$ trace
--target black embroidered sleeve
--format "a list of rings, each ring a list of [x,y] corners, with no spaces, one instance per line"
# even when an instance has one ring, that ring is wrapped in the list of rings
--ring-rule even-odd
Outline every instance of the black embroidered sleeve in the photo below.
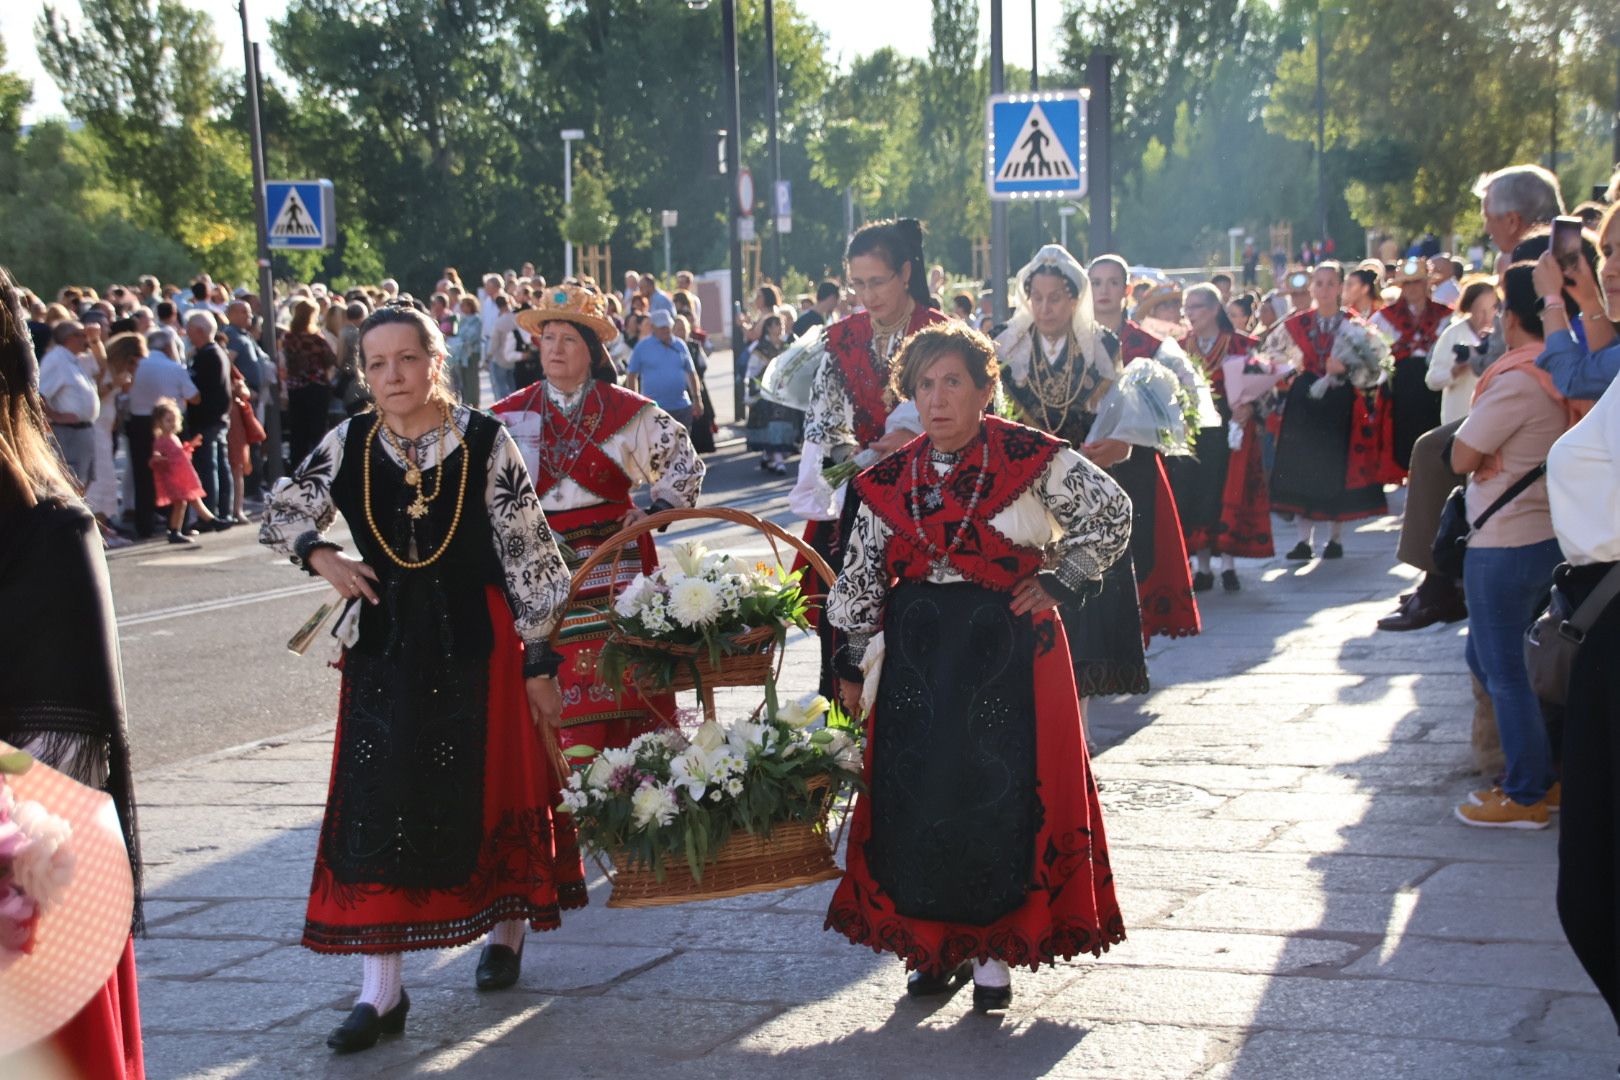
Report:
[[[259,533],[259,542],[287,557],[295,564],[308,571],[307,556],[322,547],[341,548],[324,535],[334,522],[337,511],[330,491],[341,463],[349,423],[345,421],[330,432],[290,476],[278,481],[270,495]]]
[[[1039,489],[1046,507],[1064,534],[1057,544],[1057,561],[1052,571],[1059,586],[1078,593],[1089,582],[1099,582],[1104,572],[1123,554],[1130,540],[1131,508],[1129,497],[1107,473],[1073,450],[1065,447],[1056,454]]]
[[[867,640],[881,629],[883,606],[889,590],[889,580],[885,559],[890,533],[885,523],[863,504],[853,520],[841,571],[827,599],[826,616],[832,624],[850,635],[849,651],[855,651],[857,636]],[[853,660],[857,665],[866,645],[863,639]]]

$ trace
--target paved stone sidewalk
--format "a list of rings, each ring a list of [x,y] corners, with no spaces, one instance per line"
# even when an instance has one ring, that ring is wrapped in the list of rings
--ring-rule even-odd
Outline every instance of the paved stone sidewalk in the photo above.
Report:
[[[143,831],[150,867],[149,938],[138,945],[149,1076],[153,1078],[266,1076],[825,1077],[1370,1078],[1412,1076],[1432,1080],[1613,1077],[1620,1052],[1612,1022],[1563,941],[1553,904],[1557,833],[1485,833],[1456,824],[1450,809],[1469,789],[1470,695],[1458,628],[1395,636],[1371,630],[1406,575],[1388,567],[1395,539],[1386,520],[1351,536],[1343,563],[1245,565],[1241,595],[1205,594],[1205,634],[1158,648],[1150,697],[1094,705],[1091,729],[1129,941],[1106,956],[1015,975],[1015,1006],[1002,1021],[972,1015],[967,992],[930,1006],[905,1000],[900,965],[821,931],[830,885],[650,911],[607,911],[605,882],[559,932],[529,937],[520,987],[481,997],[471,987],[477,947],[408,956],[405,971],[414,1006],[406,1035],[355,1058],[332,1059],[321,1040],[344,1015],[358,982],[356,960],[318,957],[296,946],[329,761],[331,725],[142,776]],[[799,687],[814,680],[812,648],[798,644],[788,676]]]

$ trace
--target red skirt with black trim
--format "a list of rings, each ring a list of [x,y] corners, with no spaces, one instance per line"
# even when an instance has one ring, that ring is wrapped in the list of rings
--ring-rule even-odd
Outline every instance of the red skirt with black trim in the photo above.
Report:
[[[463,884],[446,888],[406,888],[378,882],[339,881],[328,864],[324,841],[317,853],[302,943],[316,952],[338,954],[381,954],[456,946],[477,939],[501,921],[524,919],[537,931],[560,927],[562,910],[583,907],[587,901],[583,863],[571,819],[555,810],[561,794],[530,716],[523,674],[524,651],[504,596],[497,587],[485,587],[494,640],[488,666],[487,720],[483,780],[482,835],[472,873]],[[340,714],[336,747],[343,747],[344,717]],[[329,797],[324,837],[330,828],[333,800]],[[350,675],[344,672],[343,700],[348,701]],[[338,752],[334,751],[333,782],[338,780]]]
[[[1035,617],[1038,637],[1048,635],[1049,647],[1036,649],[1033,668],[1036,708],[1036,783],[1043,812],[1034,842],[1033,875],[1025,902],[1014,911],[984,926],[926,920],[899,915],[868,869],[864,849],[873,832],[870,797],[857,797],[850,828],[845,873],[831,902],[825,926],[877,952],[892,952],[905,961],[907,968],[933,972],[948,971],[968,959],[999,959],[1014,967],[1038,968],[1041,964],[1086,953],[1097,955],[1125,939],[1123,919],[1116,899],[1100,803],[1090,767],[1068,645],[1061,619],[1049,612]],[[872,767],[870,751],[865,772],[870,782]],[[882,722],[873,714],[869,726]]]
[[[1212,544],[1216,552],[1244,558],[1271,558],[1275,553],[1269,493],[1263,458],[1263,430],[1260,422],[1252,418],[1244,425],[1241,447],[1230,453],[1221,500],[1220,529]]]
[[[1109,470],[1132,501],[1133,516],[1130,548],[1135,565],[1141,611],[1144,646],[1153,636],[1182,637],[1196,635],[1201,631],[1201,620],[1193,590],[1186,542],[1177,506],[1160,453],[1145,447],[1133,447],[1131,456]]]
[[[564,747],[619,748],[673,716],[676,705],[674,693],[661,693],[644,697],[629,681],[615,688],[597,678],[597,662],[608,635],[607,611],[617,593],[640,573],[654,571],[659,563],[651,534],[643,534],[635,544],[622,549],[617,564],[610,560],[599,566],[581,589],[572,611],[565,613],[557,648],[563,659],[559,672],[559,685],[563,698],[561,741]],[[610,503],[546,515],[551,528],[583,561],[622,528],[621,520],[632,505]]]

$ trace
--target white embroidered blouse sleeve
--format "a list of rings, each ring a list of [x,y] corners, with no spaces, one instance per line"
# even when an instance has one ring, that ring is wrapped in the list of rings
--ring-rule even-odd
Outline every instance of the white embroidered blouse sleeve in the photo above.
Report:
[[[862,505],[855,515],[847,545],[842,569],[827,599],[825,614],[829,621],[849,636],[848,656],[858,662],[870,638],[881,629],[883,610],[890,588],[890,579],[887,569],[887,548],[892,535],[888,525],[875,515],[868,506]]]
[[[1132,511],[1130,499],[1112,477],[1075,450],[1064,448],[1054,457],[1039,487],[1041,498],[1063,534],[1055,546],[1059,557],[1053,572],[1061,586],[1074,593],[1081,593],[1088,583],[1098,582],[1106,570],[1125,552],[1130,540]]]
[[[259,535],[259,542],[285,556],[310,573],[306,558],[320,547],[341,548],[338,544],[326,538],[325,533],[334,522],[337,512],[331,490],[341,464],[351,421],[346,420],[329,432],[293,473],[277,482],[269,497]]]
[[[543,513],[525,464],[510,434],[503,426],[497,433],[489,458],[484,496],[491,523],[495,553],[502,567],[506,596],[514,618],[514,625],[525,646],[525,675],[556,673],[554,663],[548,671],[535,669],[546,666],[547,642],[562,614],[570,583],[570,575]]]
[[[644,406],[632,422],[626,446],[627,455],[626,468],[632,479],[649,485],[653,509],[690,508],[697,504],[706,471],[685,427],[667,412],[653,405]]]

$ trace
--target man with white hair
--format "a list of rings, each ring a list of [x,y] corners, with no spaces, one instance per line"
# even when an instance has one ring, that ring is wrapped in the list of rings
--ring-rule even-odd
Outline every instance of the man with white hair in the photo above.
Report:
[[[201,441],[193,455],[193,462],[204,490],[204,503],[219,521],[209,524],[208,528],[226,528],[230,523],[233,498],[228,446],[229,410],[231,406],[230,373],[231,363],[225,351],[215,340],[219,324],[210,312],[194,310],[185,319],[186,335],[192,347],[191,377],[198,390],[198,400],[186,408],[185,427],[187,438],[198,437]]]
[[[100,412],[100,398],[95,382],[89,375],[82,359],[88,349],[88,337],[84,325],[72,319],[63,319],[52,328],[52,346],[40,360],[39,390],[59,453],[81,488],[88,488],[95,476],[95,422]]]
[[[380,284],[380,288],[386,295],[390,299],[397,297],[400,290],[400,286],[396,279],[390,278],[385,278]]]
[[[626,313],[630,310],[632,299],[639,291],[641,274],[634,270],[629,270],[624,273],[624,288],[622,299]]]
[[[1485,231],[1499,250],[1497,273],[1504,271],[1514,248],[1535,226],[1551,222],[1553,218],[1564,213],[1564,205],[1557,177],[1547,169],[1538,165],[1525,164],[1508,167],[1482,177],[1475,186],[1473,193],[1480,197]]]

